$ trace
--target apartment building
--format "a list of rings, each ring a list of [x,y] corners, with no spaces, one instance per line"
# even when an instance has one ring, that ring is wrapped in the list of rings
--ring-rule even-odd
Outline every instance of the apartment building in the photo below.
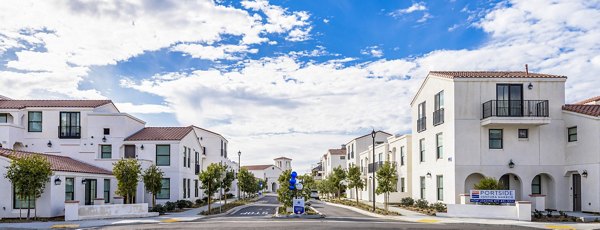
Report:
[[[257,178],[265,180],[266,185],[263,187],[265,191],[270,192],[276,193],[280,187],[279,180],[278,182],[279,177],[284,171],[292,169],[291,163],[292,159],[285,157],[279,157],[274,159],[274,164],[257,165],[253,165],[241,166],[246,169],[250,172]]]
[[[347,169],[346,159],[347,155],[346,146],[342,145],[343,146],[339,149],[329,149],[321,158],[320,164],[322,167],[322,178],[325,179],[330,176],[333,172],[333,169],[340,167],[345,170],[346,169]]]
[[[351,166],[357,166],[362,169],[364,169],[368,166],[369,162],[365,159],[360,159],[360,153],[364,152],[370,149],[373,144],[373,139],[370,132],[369,134],[364,135],[353,139],[346,144],[346,168],[349,168]],[[393,135],[383,131],[375,131],[375,141],[376,145],[381,144],[387,142],[387,138]],[[355,199],[357,195],[354,190],[348,190],[346,194],[348,198]],[[363,194],[358,194],[358,197],[361,198]]]
[[[431,71],[426,78],[411,103],[412,126],[413,136],[412,179],[413,197],[425,199],[431,202],[459,203],[461,194],[467,193],[482,177],[493,177],[498,179],[506,189],[516,190],[516,200],[530,200],[542,198],[547,209],[599,212],[600,208],[598,174],[600,159],[598,152],[599,134],[597,99],[574,105],[565,105],[565,76],[524,72],[503,72]]]
[[[154,163],[164,171],[163,188],[157,198],[158,203],[183,199],[192,200],[203,198],[197,174],[211,163],[221,163],[229,165],[231,169],[237,171],[237,164],[227,158],[227,140],[218,134],[195,126],[179,127],[146,127],[144,121],[125,113],[121,113],[111,100],[15,100],[5,97],[0,97],[0,146],[10,152],[37,154],[52,157],[64,157],[84,164],[88,168],[96,168],[111,172],[114,162],[124,158],[138,159],[144,169]],[[113,176],[108,174],[97,175],[95,169],[90,172],[95,175],[79,174],[67,177],[57,173],[53,180],[67,181],[60,186],[63,191],[69,190],[68,194],[51,194],[52,197],[63,201],[69,199],[78,199],[81,205],[90,205],[94,199],[105,198],[107,202],[111,202],[117,183]],[[135,198],[136,203],[149,202],[151,198],[140,180]],[[15,196],[8,196],[1,202],[16,205]],[[50,216],[63,215],[59,212],[52,211]],[[64,188],[73,182],[76,186]],[[236,194],[236,185],[232,194]],[[49,186],[51,192],[53,186]]]

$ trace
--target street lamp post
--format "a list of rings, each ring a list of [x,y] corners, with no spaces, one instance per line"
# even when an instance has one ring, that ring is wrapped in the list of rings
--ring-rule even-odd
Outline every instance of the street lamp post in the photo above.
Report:
[[[372,154],[372,178],[373,176],[372,183],[372,193],[373,199],[372,204],[373,212],[376,212],[375,199],[376,201],[375,192],[375,179],[376,181],[375,172],[375,139],[376,133],[373,128],[373,130],[371,134],[373,146],[372,144],[373,151]]]
[[[240,194],[239,178],[239,174],[241,170],[241,151],[238,151],[238,166],[237,181],[237,185],[238,199],[241,199]]]

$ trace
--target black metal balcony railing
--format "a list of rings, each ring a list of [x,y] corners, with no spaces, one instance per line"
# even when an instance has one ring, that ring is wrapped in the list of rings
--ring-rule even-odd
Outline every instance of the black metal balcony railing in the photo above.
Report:
[[[424,131],[426,128],[426,117],[422,117],[417,120],[417,131],[420,132]]]
[[[444,122],[444,108],[441,108],[433,112],[433,124],[434,126],[445,123]]]
[[[59,138],[70,139],[68,138],[76,139],[81,137],[81,127],[79,126],[59,126],[58,128],[58,132]]]
[[[386,162],[375,162],[374,164],[374,170],[373,168],[373,163],[370,163],[367,168],[368,168],[368,173],[373,173],[373,169],[374,171],[375,169],[375,172],[382,167],[385,163]],[[390,162],[392,165],[397,166],[397,163],[395,162]]]
[[[549,117],[549,104],[548,100],[491,100],[482,104],[482,119],[490,117]]]

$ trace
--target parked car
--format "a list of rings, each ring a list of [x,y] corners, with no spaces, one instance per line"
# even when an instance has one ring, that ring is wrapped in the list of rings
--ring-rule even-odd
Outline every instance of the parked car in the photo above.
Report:
[[[312,198],[317,199],[315,200],[320,200],[319,196],[318,191],[311,191],[310,196]]]

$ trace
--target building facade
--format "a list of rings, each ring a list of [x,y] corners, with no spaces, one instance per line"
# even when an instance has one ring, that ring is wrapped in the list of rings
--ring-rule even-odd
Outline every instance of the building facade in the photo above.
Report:
[[[322,167],[322,179],[325,179],[333,173],[333,169],[340,167],[345,170],[347,169],[347,165],[346,160],[347,155],[346,146],[342,145],[341,149],[329,149],[321,158],[320,164]]]
[[[292,168],[291,163],[292,159],[285,157],[279,157],[274,159],[274,164],[258,165],[253,165],[241,166],[246,169],[250,172],[257,178],[265,180],[266,185],[263,187],[266,192],[276,193],[280,186],[278,179],[283,172],[287,170],[291,170]]]
[[[366,156],[362,158],[360,154],[369,150],[372,151],[372,146],[373,138],[371,137],[371,133],[364,135],[353,139],[346,144],[346,168],[353,166],[359,167],[363,171],[361,171],[365,176],[368,169],[369,162]],[[376,131],[375,140],[376,146],[387,142],[387,138],[393,135],[383,131]],[[346,194],[348,198],[355,199],[357,195],[353,189],[349,189]],[[368,197],[368,193],[363,193],[359,192],[358,196],[360,200],[364,196]]]

